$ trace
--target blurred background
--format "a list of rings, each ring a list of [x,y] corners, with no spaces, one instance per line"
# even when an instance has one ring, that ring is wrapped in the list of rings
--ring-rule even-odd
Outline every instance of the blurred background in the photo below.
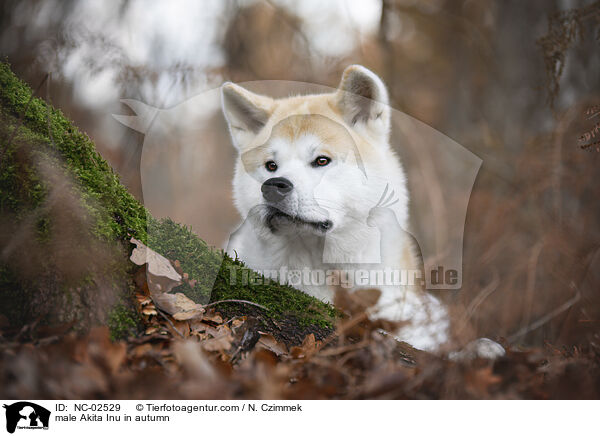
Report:
[[[359,62],[379,74],[388,86],[393,107],[431,126],[481,158],[483,162],[473,188],[466,218],[462,291],[443,294],[454,309],[456,338],[467,340],[478,336],[503,337],[516,344],[600,345],[600,197],[598,140],[600,103],[600,2],[561,0],[504,1],[461,0],[233,1],[177,1],[4,0],[0,9],[0,54],[8,60],[15,72],[35,89],[48,71],[51,75],[50,86],[41,93],[86,131],[132,193],[143,201],[141,161],[145,135],[118,123],[111,114],[134,114],[120,99],[136,99],[156,108],[172,108],[227,81],[289,80],[336,88],[344,67]],[[239,218],[233,208],[229,181],[233,173],[234,149],[228,146],[210,147],[211,153],[192,165],[204,165],[206,180],[196,188],[212,200],[208,208],[189,197],[188,204],[202,218],[190,225],[212,245],[221,246]],[[225,140],[201,132],[181,134],[175,131],[159,139],[173,150],[191,144],[217,144]],[[184,211],[167,202],[150,208],[155,215],[182,220]],[[214,113],[205,114],[221,132],[226,132],[222,117],[214,107]],[[411,185],[413,198],[421,198],[417,187]]]

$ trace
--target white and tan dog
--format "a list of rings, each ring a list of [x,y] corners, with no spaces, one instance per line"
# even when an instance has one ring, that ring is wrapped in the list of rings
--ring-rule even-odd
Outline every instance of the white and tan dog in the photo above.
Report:
[[[411,323],[394,334],[400,339],[422,349],[435,349],[448,340],[449,321],[446,310],[437,299],[423,292],[419,281],[413,286],[408,285],[405,275],[399,283],[382,280],[382,270],[393,275],[400,271],[408,272],[421,271],[420,260],[413,240],[406,231],[409,212],[409,199],[404,171],[390,144],[390,111],[386,89],[380,78],[364,67],[355,65],[346,68],[336,93],[274,99],[253,93],[230,82],[222,86],[222,105],[234,144],[239,153],[233,185],[236,206],[245,221],[231,237],[228,252],[244,261],[248,266],[282,282],[289,282],[310,295],[331,302],[334,292],[328,278],[315,280],[314,272],[341,271],[357,273],[361,279],[354,282],[355,287],[378,287],[382,292],[373,316]],[[280,271],[302,272],[302,279],[293,282]]]

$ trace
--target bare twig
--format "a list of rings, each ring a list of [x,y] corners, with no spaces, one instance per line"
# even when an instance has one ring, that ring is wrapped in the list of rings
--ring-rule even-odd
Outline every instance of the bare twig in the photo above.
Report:
[[[229,300],[222,300],[210,303],[204,306],[206,308],[217,305],[223,303],[239,303],[252,305],[260,308],[264,310],[268,310],[265,306],[245,300],[231,299],[227,299]]]
[[[177,332],[180,337],[185,338],[185,336],[177,329],[173,323],[165,313],[157,307],[157,313],[163,317],[175,331],[176,332]]]
[[[554,310],[542,317],[536,321],[529,325],[524,327],[508,338],[509,342],[512,342],[519,338],[536,329],[547,323],[554,318],[572,307],[574,305],[580,300],[581,296],[579,291],[577,291],[574,297],[564,303]]]

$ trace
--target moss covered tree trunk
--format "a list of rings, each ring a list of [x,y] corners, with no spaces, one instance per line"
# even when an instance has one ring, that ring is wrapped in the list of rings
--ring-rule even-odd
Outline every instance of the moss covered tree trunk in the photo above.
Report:
[[[211,248],[187,228],[170,220],[156,221],[121,183],[115,172],[97,152],[91,139],[77,129],[63,114],[32,95],[32,90],[12,73],[8,64],[1,63],[0,71],[0,324],[8,334],[15,334],[25,326],[44,325],[85,329],[94,324],[109,324],[115,337],[136,334],[137,316],[131,304],[133,267],[127,258],[130,251],[129,236],[133,235],[171,260],[178,260],[191,279],[177,290],[198,301],[233,299],[243,299],[261,304],[266,310],[231,304],[220,306],[226,315],[250,314],[259,317],[263,327],[291,343],[300,342],[306,333],[312,332],[321,337],[330,331],[335,313],[333,308],[295,289],[264,280],[250,286],[241,279],[231,283],[231,277],[240,278],[246,269],[244,265]],[[213,267],[220,270],[215,281],[202,272]]]

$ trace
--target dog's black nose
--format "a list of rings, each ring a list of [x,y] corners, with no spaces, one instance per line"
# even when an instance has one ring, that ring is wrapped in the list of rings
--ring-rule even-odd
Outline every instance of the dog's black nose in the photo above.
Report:
[[[292,182],[285,178],[281,177],[277,177],[275,178],[271,178],[265,181],[262,186],[261,189],[264,198],[268,201],[273,202],[277,202],[283,199],[293,190],[293,186]]]

